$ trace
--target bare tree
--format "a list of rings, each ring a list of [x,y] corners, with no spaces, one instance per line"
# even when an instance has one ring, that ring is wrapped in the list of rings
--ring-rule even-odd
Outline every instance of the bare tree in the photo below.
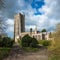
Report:
[[[4,20],[0,15],[0,37],[2,35],[6,35],[6,25]],[[0,0],[0,10],[5,7],[4,1],[5,2],[4,0]]]
[[[6,35],[6,29],[7,25],[4,20],[4,19],[0,17],[0,37],[2,35]]]
[[[5,5],[4,3],[5,1],[4,0],[0,0],[0,10],[3,6],[4,9]]]

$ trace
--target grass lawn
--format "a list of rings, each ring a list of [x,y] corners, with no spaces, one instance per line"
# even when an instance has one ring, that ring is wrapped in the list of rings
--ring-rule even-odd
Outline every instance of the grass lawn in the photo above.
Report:
[[[55,48],[57,49],[52,50],[49,56],[49,60],[60,60],[60,48]]]
[[[23,47],[23,50],[26,52],[35,52],[39,50],[39,48],[35,48],[29,47]]]
[[[9,53],[11,49],[12,48],[4,48],[0,47],[0,60],[1,60],[9,55]]]

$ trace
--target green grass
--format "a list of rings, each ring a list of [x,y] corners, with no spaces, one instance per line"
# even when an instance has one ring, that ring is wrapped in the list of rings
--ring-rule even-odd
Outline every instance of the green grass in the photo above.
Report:
[[[29,47],[23,47],[23,50],[26,52],[35,52],[39,50],[39,48],[35,48]]]
[[[9,53],[11,48],[0,48],[0,60],[1,60],[9,55]]]
[[[42,40],[38,41],[39,43],[39,45],[46,46],[47,47],[51,45],[51,41],[49,40]]]
[[[22,47],[21,44],[21,40],[18,40],[18,43],[20,47]]]
[[[38,41],[40,45],[41,44],[42,45],[45,40],[40,40]]]
[[[60,47],[58,48],[57,48],[51,51],[49,56],[49,60],[60,60]]]

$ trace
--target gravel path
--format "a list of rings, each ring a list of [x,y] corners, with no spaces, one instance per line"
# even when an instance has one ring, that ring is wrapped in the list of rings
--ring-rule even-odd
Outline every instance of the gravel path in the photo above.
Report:
[[[5,59],[3,60],[48,60],[48,58],[47,49],[45,48],[41,48],[40,50],[36,52],[32,52],[28,53],[24,52],[22,49],[17,46],[14,46],[11,51],[9,56]]]

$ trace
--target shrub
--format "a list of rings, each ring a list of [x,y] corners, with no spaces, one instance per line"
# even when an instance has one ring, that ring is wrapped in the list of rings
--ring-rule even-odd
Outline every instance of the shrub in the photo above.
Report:
[[[39,43],[40,44],[44,46],[50,46],[51,45],[51,41],[45,40],[40,40]]]
[[[45,40],[43,43],[43,46],[49,46],[50,45],[50,41]]]
[[[31,42],[31,38],[32,39],[29,35],[26,35],[22,38],[21,43],[22,47],[28,47]]]
[[[5,38],[0,39],[0,44],[1,42],[0,47],[12,47],[13,45],[13,40],[12,39],[8,37],[3,37]]]
[[[22,47],[36,47],[38,43],[36,39],[29,36],[30,35],[26,35],[22,38],[21,43]]]
[[[6,47],[12,47],[13,45],[13,40],[12,39],[8,37],[4,37],[3,40],[3,46]]]
[[[34,38],[32,38],[32,40],[30,44],[30,47],[37,47],[38,45],[38,41]]]
[[[9,48],[0,48],[0,60],[2,60],[8,56],[10,52],[11,49]]]
[[[0,47],[2,47],[2,41],[4,40],[0,39]]]

